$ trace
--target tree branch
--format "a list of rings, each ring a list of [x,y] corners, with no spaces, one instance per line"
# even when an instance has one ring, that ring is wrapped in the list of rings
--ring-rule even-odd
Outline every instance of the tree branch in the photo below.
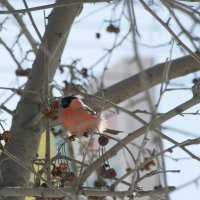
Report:
[[[45,10],[43,9],[57,8],[61,7],[77,5],[78,4],[82,5],[84,3],[93,3],[104,2],[108,2],[108,3],[112,0],[69,0],[66,2],[61,2],[53,4],[50,4],[42,6],[34,7],[27,9],[21,9],[9,11],[0,11],[0,14],[9,14],[24,13],[34,11]]]
[[[29,188],[11,187],[5,187],[0,189],[0,195],[3,196],[31,196],[42,197],[42,193],[45,197],[59,198],[63,197],[59,192],[52,189],[44,188]],[[123,198],[127,196],[132,195],[129,191],[111,191],[107,190],[89,189],[85,188],[85,189],[79,191],[79,195],[92,196],[101,197],[106,196],[119,197]],[[160,195],[164,194],[165,190],[164,189],[166,188],[162,188],[160,189],[153,190],[147,191],[139,191],[134,193],[135,197],[141,197],[155,195]],[[67,188],[62,188],[61,191],[73,194],[73,188],[71,187],[65,187]],[[176,188],[172,186],[167,188],[169,192],[176,190],[174,189]]]
[[[178,114],[177,111],[179,110],[183,111],[188,109],[193,106],[199,103],[200,101],[199,97],[195,97],[189,100],[177,107],[169,111],[163,115],[157,118],[149,125],[150,124],[145,125],[142,127],[133,132],[128,134],[125,138],[120,141],[125,145],[129,143],[135,139],[139,137],[147,131],[148,128],[148,131],[152,130],[159,126],[161,124],[170,119]],[[95,170],[103,163],[105,157],[101,156],[88,167],[83,173],[82,180],[82,185],[92,173]],[[119,144],[116,144],[106,152],[106,155],[107,159],[108,159],[116,155],[118,151],[119,151],[124,147]]]
[[[37,52],[37,47],[35,43],[36,43],[34,39],[27,28],[21,16],[20,16],[16,13],[17,14],[13,14],[23,33],[26,37],[31,46],[33,51],[34,51],[35,55]],[[14,11],[14,9],[10,3],[6,0],[2,0],[1,3],[10,11]]]
[[[163,82],[163,75],[165,70],[166,62],[165,62],[158,64],[144,71],[134,75],[111,86],[103,90],[103,97],[104,99],[113,103],[118,104],[144,91],[149,89],[154,86]],[[191,55],[190,55],[172,60],[168,76],[168,80],[190,74],[190,73],[195,72],[200,70],[200,66],[198,62],[191,57]],[[94,101],[92,98],[87,100],[84,102],[93,108],[93,109],[97,110],[101,110],[102,106],[102,102],[101,99],[96,99],[99,103],[94,105]],[[145,76],[146,78],[147,76],[144,74],[148,74],[148,79],[149,80],[145,80],[146,84],[141,84],[141,80],[143,80]],[[102,96],[102,91],[95,93],[95,96]],[[200,55],[200,53],[196,52],[196,54]],[[106,107],[110,107],[112,106],[108,106]]]

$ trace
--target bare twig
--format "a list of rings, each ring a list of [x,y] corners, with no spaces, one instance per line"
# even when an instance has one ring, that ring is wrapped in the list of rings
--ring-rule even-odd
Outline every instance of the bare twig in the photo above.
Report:
[[[128,143],[142,135],[146,132],[148,126],[148,130],[152,130],[159,126],[159,125],[177,115],[177,109],[181,109],[183,111],[199,103],[200,101],[199,99],[194,97],[188,101],[187,101],[179,106],[169,111],[164,115],[160,117],[155,119],[149,128],[148,124],[131,133],[123,139],[122,138],[122,142],[125,144],[129,144]],[[99,166],[100,166],[103,161],[103,157],[102,156],[99,158],[91,165],[84,171],[82,179],[82,183],[86,182],[85,181],[95,169]],[[107,157],[109,158],[115,156],[118,151],[122,149],[122,148],[123,147],[118,144],[116,144],[110,149],[106,152]]]
[[[26,37],[31,46],[33,51],[34,51],[35,55],[37,53],[37,49],[36,42],[27,28],[22,18],[19,14],[16,13],[12,15],[15,17],[15,18],[20,27],[20,29],[21,29],[23,33]],[[6,0],[1,0],[1,3],[10,11],[14,11],[14,9],[10,3]]]
[[[0,195],[3,196],[8,196],[6,195],[13,196],[17,196],[15,195],[22,196],[33,196],[42,197],[42,192],[45,197],[59,198],[63,197],[60,193],[48,188],[29,188],[9,187],[5,187],[0,189]],[[129,191],[115,191],[103,190],[83,188],[83,189],[79,191],[79,195],[92,196],[100,197],[107,196],[115,197],[119,197],[122,199],[127,196],[132,195]],[[139,191],[134,193],[135,197],[141,197],[155,195],[162,195],[164,192],[164,188],[161,188],[161,189],[145,191]],[[61,191],[69,193],[71,193],[73,192],[73,188],[71,187],[65,187],[67,188],[62,188]],[[175,190],[175,187],[172,186],[168,188],[169,192],[171,192]]]
[[[163,26],[172,36],[178,43],[178,44],[182,46],[182,48],[188,52],[199,64],[200,62],[200,58],[197,54],[192,52],[181,40],[172,30],[169,26],[167,22],[166,23],[154,12],[153,11],[145,2],[146,1],[140,0],[141,3],[148,12],[156,19],[157,19],[158,22],[163,25]]]
[[[26,0],[23,0],[23,2],[25,6],[25,8],[26,8],[28,12],[27,12],[29,17],[34,29],[35,29],[36,32],[40,40],[41,41],[42,41],[42,37],[35,23],[31,13],[29,10],[28,4],[27,4]]]
[[[44,9],[57,8],[67,6],[75,5],[85,3],[92,3],[105,2],[109,2],[112,0],[83,0],[85,1],[79,0],[70,0],[67,2],[62,2],[51,4],[46,5],[42,6],[34,7],[27,9],[22,9],[6,11],[0,11],[0,14],[10,14],[23,13],[35,11],[44,10]]]

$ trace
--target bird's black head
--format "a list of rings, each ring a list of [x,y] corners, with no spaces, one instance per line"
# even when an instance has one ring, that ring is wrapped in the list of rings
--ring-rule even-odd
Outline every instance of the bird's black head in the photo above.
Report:
[[[61,104],[62,108],[65,108],[69,106],[69,105],[73,99],[77,99],[77,97],[72,96],[68,96],[63,98],[62,97]]]

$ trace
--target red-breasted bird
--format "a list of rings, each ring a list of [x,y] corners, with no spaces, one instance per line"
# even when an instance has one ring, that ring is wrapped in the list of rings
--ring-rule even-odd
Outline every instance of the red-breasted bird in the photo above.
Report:
[[[67,128],[69,131],[71,135],[80,136],[84,135],[91,131],[99,132],[102,131],[102,127],[103,121],[96,113],[95,111],[94,111],[83,103],[79,98],[72,96],[66,96],[68,97],[64,97],[61,101],[61,103],[62,111],[61,109],[62,115],[62,120],[63,126]]]

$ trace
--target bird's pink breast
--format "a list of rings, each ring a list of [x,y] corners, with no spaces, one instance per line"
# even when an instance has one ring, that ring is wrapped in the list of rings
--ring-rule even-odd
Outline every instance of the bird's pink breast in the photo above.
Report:
[[[62,109],[62,122],[65,127],[68,128],[68,129],[72,135],[82,135],[90,129],[96,129],[99,127],[101,120],[101,119],[97,117],[97,116],[90,113],[88,111],[81,107],[73,107],[72,109],[70,107]]]

